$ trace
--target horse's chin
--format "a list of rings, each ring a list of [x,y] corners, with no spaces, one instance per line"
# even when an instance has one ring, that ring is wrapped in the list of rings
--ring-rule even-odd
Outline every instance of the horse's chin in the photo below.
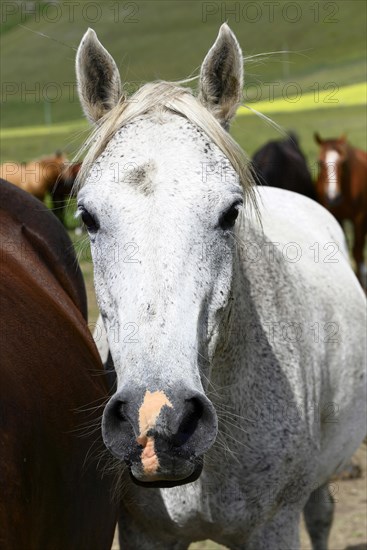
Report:
[[[135,484],[142,487],[161,488],[170,488],[182,485],[196,481],[201,474],[203,467],[203,459],[200,457],[193,462],[186,462],[185,466],[182,463],[180,470],[173,473],[167,470],[163,471],[161,468],[155,475],[145,475],[141,470],[140,466],[131,465],[129,469],[131,478],[134,483]]]

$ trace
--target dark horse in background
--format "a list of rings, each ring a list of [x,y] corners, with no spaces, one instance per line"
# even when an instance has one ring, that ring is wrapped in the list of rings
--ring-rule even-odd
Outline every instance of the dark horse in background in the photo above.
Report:
[[[68,163],[50,190],[50,193],[52,201],[52,211],[62,223],[66,227],[66,221],[65,217],[68,201],[72,193],[72,189],[82,163],[78,162],[79,163]]]
[[[99,409],[107,395],[100,359],[87,325],[87,308],[84,284],[69,238],[60,224],[47,208],[29,194],[9,183],[0,180],[0,391],[0,546],[2,550],[83,550],[110,550],[115,529],[116,511],[111,499],[112,478],[103,476],[96,460],[91,458],[101,443]]]
[[[290,133],[286,139],[269,141],[254,154],[252,161],[252,167],[256,180],[261,184],[297,192],[310,198],[316,200],[316,194],[311,175],[305,158],[300,148],[298,138],[294,133]]]
[[[316,189],[319,201],[324,207],[328,209],[341,224],[346,220],[350,220],[353,226],[354,233],[353,254],[356,265],[357,275],[364,289],[367,290],[367,269],[364,259],[364,249],[367,232],[367,153],[350,145],[344,136],[337,138],[323,139],[316,132],[314,136],[316,143],[320,146],[318,162],[319,166],[319,172],[316,184]]]

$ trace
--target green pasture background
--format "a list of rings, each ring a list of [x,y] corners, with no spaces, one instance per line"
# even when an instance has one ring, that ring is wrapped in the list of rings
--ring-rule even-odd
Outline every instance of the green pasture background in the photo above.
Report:
[[[99,2],[99,10],[92,6],[96,3],[79,1],[72,11],[68,2],[1,2],[1,130],[0,160],[28,160],[61,148],[73,157],[88,131],[76,96],[74,67],[75,51],[85,30],[91,25],[116,60],[126,87],[132,90],[142,82],[157,79],[175,80],[196,73],[222,22],[227,21],[238,37],[245,55],[249,58],[245,65],[246,81],[244,96],[249,105],[253,99],[262,101],[292,94],[292,90],[302,90],[299,101],[288,101],[289,109],[286,113],[266,112],[279,126],[297,131],[311,167],[315,165],[317,148],[311,136],[316,129],[326,137],[346,132],[353,145],[366,148],[366,111],[359,96],[357,105],[344,107],[340,99],[339,88],[366,81],[366,44],[365,40],[366,4],[363,0],[309,1],[246,2],[161,1],[148,0],[131,2]],[[233,135],[250,155],[268,139],[280,137],[279,133],[256,116],[239,116],[232,127]],[[303,112],[301,103],[307,94],[315,99],[314,109]],[[330,97],[317,103],[317,91],[330,90]],[[285,51],[290,53],[257,56],[264,52]]]

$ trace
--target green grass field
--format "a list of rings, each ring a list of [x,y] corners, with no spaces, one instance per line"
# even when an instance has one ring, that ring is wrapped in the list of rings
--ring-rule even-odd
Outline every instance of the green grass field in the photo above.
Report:
[[[158,78],[179,79],[197,71],[208,49],[214,40],[221,22],[227,20],[237,35],[247,59],[245,66],[245,101],[270,117],[283,128],[295,130],[299,134],[310,165],[314,165],[316,152],[312,137],[314,130],[329,136],[346,132],[353,145],[366,148],[365,123],[366,69],[364,33],[366,18],[366,4],[358,0],[319,1],[291,3],[286,0],[276,1],[271,11],[268,3],[261,0],[255,2],[206,2],[186,0],[145,0],[133,2],[100,2],[94,12],[90,2],[80,1],[71,12],[68,3],[35,2],[36,12],[26,9],[28,2],[8,2],[1,6],[2,23],[0,36],[1,92],[0,161],[11,160],[27,161],[61,148],[72,158],[88,132],[75,91],[74,59],[76,47],[88,26],[94,27],[104,44],[114,56],[120,69],[123,81],[131,88],[142,82]],[[232,129],[234,136],[250,155],[268,139],[281,135],[253,114],[242,115],[241,108]],[[291,52],[250,58],[262,53],[284,50]],[[299,101],[289,101],[288,97],[301,92]]]
[[[275,83],[274,97],[282,96],[285,86],[295,82],[305,93],[334,83],[339,87],[364,82],[366,73],[365,40],[366,4],[361,0],[305,1],[294,3],[296,9],[286,0],[278,0],[270,11],[269,3],[263,1],[253,2],[211,2],[187,0],[146,0],[131,2],[99,2],[99,11],[90,7],[91,2],[79,1],[71,13],[67,2],[34,2],[38,7],[37,16],[23,8],[31,2],[6,2],[2,8],[2,30],[0,38],[1,53],[2,97],[1,127],[37,126],[47,121],[54,123],[80,119],[81,111],[76,97],[74,66],[75,51],[85,30],[90,26],[94,28],[102,41],[115,58],[124,81],[131,85],[160,78],[171,80],[183,78],[197,70],[216,35],[221,22],[227,21],[235,32],[248,59],[245,65],[247,90],[249,94],[260,93],[259,99],[266,100],[268,83]],[[289,53],[250,58],[257,54],[284,50]],[[8,13],[12,3],[14,14]]]

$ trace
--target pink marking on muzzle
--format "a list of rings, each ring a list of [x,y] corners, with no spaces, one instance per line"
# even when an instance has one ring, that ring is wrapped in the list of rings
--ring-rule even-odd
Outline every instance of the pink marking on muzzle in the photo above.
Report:
[[[153,392],[147,391],[142,404],[139,410],[139,425],[140,433],[137,439],[137,443],[143,447],[141,458],[144,473],[147,475],[154,475],[157,471],[159,467],[159,461],[155,451],[154,440],[153,436],[147,436],[148,431],[154,428],[157,420],[161,411],[164,406],[173,407],[173,406],[163,391],[157,391]]]

